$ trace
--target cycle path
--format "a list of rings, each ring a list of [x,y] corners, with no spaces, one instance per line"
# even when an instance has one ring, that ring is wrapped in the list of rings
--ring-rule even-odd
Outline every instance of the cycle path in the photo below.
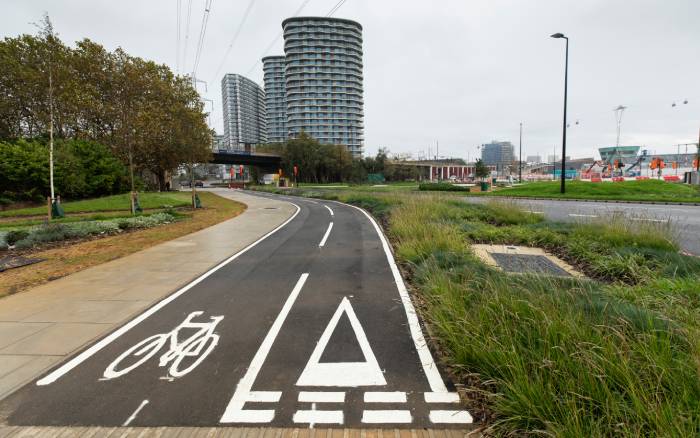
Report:
[[[450,428],[468,428],[473,418],[460,405],[458,393],[444,380],[427,347],[414,310],[387,243],[373,219],[360,209],[338,203],[293,199],[297,213],[274,232],[158,304],[7,399],[0,407],[9,425],[80,426],[214,426]]]
[[[95,267],[90,268],[21,293],[0,299],[0,400],[21,386],[95,339],[104,335],[229,256],[253,242],[289,218],[296,210],[290,203],[246,195],[238,191],[216,190],[217,194],[247,204],[247,209],[237,217],[208,228]]]

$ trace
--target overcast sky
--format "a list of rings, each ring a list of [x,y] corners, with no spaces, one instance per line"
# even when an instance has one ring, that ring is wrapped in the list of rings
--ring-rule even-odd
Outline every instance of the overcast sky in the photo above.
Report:
[[[476,146],[494,139],[513,141],[517,149],[519,122],[524,126],[523,155],[548,155],[561,148],[564,65],[564,41],[548,37],[558,31],[570,36],[568,155],[590,158],[598,147],[615,144],[616,124],[613,108],[621,104],[628,107],[623,117],[621,144],[643,145],[653,152],[675,152],[677,143],[697,142],[700,125],[700,0],[458,0],[451,1],[383,0],[347,0],[333,16],[358,20],[364,27],[365,152],[373,155],[380,146],[395,152],[434,153],[438,141],[440,155],[474,158]],[[0,27],[2,37],[36,32],[31,23],[39,20],[44,11],[48,12],[59,35],[67,44],[88,37],[112,50],[120,46],[131,54],[177,67],[177,0],[60,0],[3,0]],[[215,102],[211,122],[218,133],[222,130],[220,79],[224,73],[240,73],[262,83],[261,56],[283,53],[282,39],[277,40],[268,54],[265,50],[281,31],[281,22],[304,5],[301,15],[325,16],[339,0],[255,0],[228,57],[224,57],[251,0],[213,0],[197,76],[208,83],[208,93],[200,83],[201,94]],[[192,7],[187,52],[181,72],[191,72],[206,0],[191,0]],[[188,0],[182,0],[181,54],[184,54]]]

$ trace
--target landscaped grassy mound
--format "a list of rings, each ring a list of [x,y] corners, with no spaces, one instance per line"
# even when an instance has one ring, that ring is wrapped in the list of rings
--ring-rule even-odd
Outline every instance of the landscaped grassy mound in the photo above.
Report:
[[[566,183],[566,194],[560,194],[560,182],[551,181],[527,183],[521,186],[500,189],[489,194],[495,196],[526,197],[561,198],[603,200],[647,201],[670,202],[700,202],[700,190],[698,186],[667,182],[658,180],[642,180],[637,181],[593,183],[580,181],[570,181]]]

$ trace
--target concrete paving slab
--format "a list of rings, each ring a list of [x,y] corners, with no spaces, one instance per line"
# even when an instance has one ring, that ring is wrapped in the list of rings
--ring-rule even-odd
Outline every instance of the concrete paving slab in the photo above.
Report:
[[[0,396],[0,400],[62,360],[77,349],[112,330],[161,299],[180,288],[228,257],[244,248],[284,222],[297,210],[288,202],[248,195],[239,191],[219,189],[212,191],[224,197],[245,203],[249,208],[235,218],[185,236],[85,270],[23,292],[0,299]],[[44,428],[42,433],[51,433],[52,429]]]
[[[31,323],[9,322],[0,322],[0,349],[14,343],[35,333],[51,325],[50,323]],[[2,373],[4,363],[0,363],[0,376]]]
[[[123,301],[101,300],[74,300],[66,303],[60,306],[31,315],[23,320],[27,322],[53,322],[76,323],[118,323],[148,305],[149,301]]]
[[[3,354],[0,357],[4,361],[18,363],[22,364],[10,372],[0,377],[0,395],[9,394],[20,387],[29,380],[47,370],[59,360],[63,356],[52,356],[48,355],[38,356],[15,356]]]
[[[55,356],[69,354],[86,343],[98,336],[106,330],[113,326],[113,324],[75,323],[56,323],[47,328],[10,345],[0,350],[0,358],[5,354],[15,355],[19,354]]]

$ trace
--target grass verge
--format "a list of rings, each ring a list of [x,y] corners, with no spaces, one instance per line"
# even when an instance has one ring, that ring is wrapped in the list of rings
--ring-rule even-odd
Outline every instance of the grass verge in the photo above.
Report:
[[[700,203],[700,190],[698,186],[666,182],[657,180],[642,180],[611,183],[594,183],[578,181],[567,182],[565,195],[560,193],[560,183],[551,181],[527,183],[521,186],[499,189],[487,194],[491,196],[522,197],[536,197],[558,199],[614,200],[631,201],[679,202]]]
[[[121,194],[106,197],[67,202],[63,202],[62,205],[66,214],[88,212],[130,211],[130,201],[129,194]],[[165,206],[178,207],[191,205],[191,194],[186,192],[145,192],[139,194],[139,200],[140,204],[143,209],[161,209]],[[46,206],[33,207],[0,211],[0,217],[14,217],[44,215],[48,212]]]
[[[549,223],[508,203],[467,204],[445,194],[355,193],[346,191],[324,192],[302,190],[294,193],[360,204],[380,215],[414,294],[423,320],[429,327],[433,345],[467,393],[467,407],[478,420],[485,421],[493,435],[542,435],[563,437],[644,436],[698,436],[700,429],[700,259],[680,255],[671,230],[662,225],[630,223],[619,217],[595,224]],[[483,264],[470,250],[471,242],[505,243],[544,247],[573,263],[593,278],[579,279],[507,274]]]
[[[67,242],[48,249],[32,252],[31,256],[46,259],[40,263],[10,270],[0,273],[0,297],[21,291],[96,265],[118,258],[175,238],[200,230],[236,216],[245,210],[244,204],[223,198],[212,193],[200,192],[199,195],[205,208],[194,211],[181,211],[182,218],[176,222],[152,228],[81,242]]]

